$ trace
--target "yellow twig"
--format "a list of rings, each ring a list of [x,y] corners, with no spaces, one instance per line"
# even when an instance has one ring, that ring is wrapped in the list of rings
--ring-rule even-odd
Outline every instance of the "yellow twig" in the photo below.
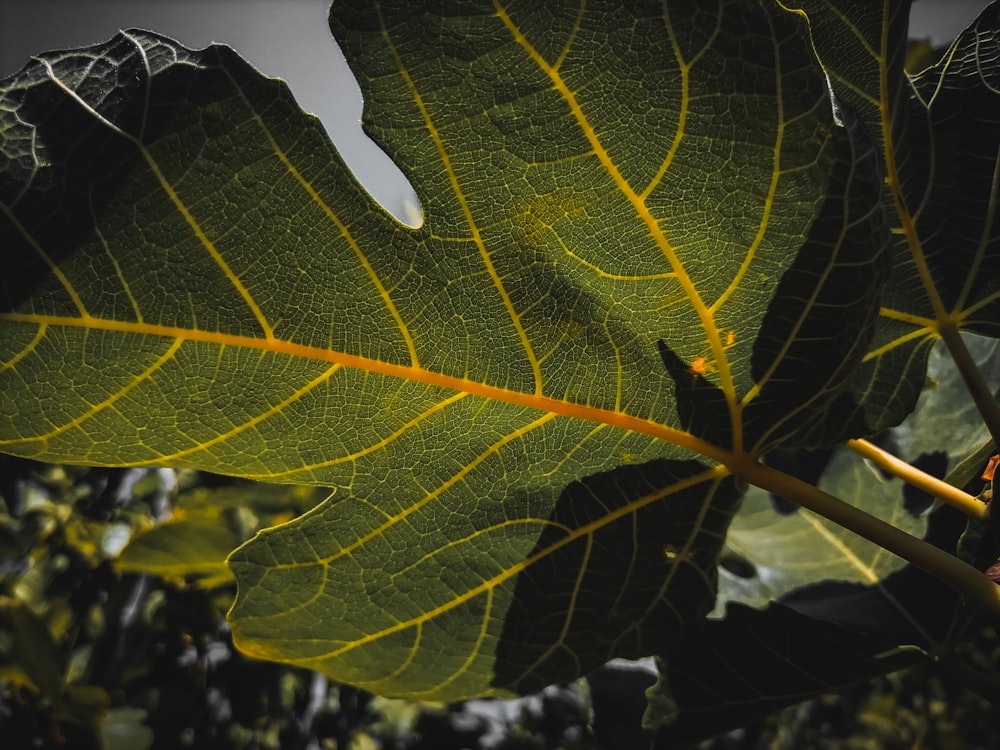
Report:
[[[760,487],[816,513],[846,529],[863,537],[915,565],[957,591],[994,620],[1000,621],[1000,586],[995,584],[980,571],[946,552],[923,540],[910,535],[891,525],[803,481],[753,460],[738,461],[730,467],[735,474]]]
[[[987,520],[987,506],[975,497],[933,476],[892,455],[875,445],[865,440],[856,439],[847,441],[847,446],[852,450],[886,471],[907,483],[949,504],[969,516],[978,520]]]

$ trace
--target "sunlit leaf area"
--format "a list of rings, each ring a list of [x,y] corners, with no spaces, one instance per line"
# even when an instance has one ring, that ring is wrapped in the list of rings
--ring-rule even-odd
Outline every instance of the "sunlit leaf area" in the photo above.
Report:
[[[330,30],[363,90],[365,131],[405,173],[422,206],[422,220],[401,224],[358,182],[316,118],[303,112],[283,81],[267,78],[225,45],[192,50],[154,31],[125,30],[102,44],[37,54],[0,86],[0,737],[24,748],[436,748],[965,748],[1000,743],[995,701],[1000,693],[1000,548],[992,498],[1000,420],[1000,2],[990,6],[946,49],[908,41],[909,1],[559,0],[555,2],[340,0],[330,10]]]

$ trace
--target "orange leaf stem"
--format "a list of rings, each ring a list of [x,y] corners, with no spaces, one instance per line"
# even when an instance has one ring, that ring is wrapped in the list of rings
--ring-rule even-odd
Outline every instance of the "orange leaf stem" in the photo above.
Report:
[[[956,508],[970,517],[980,520],[985,520],[987,516],[987,506],[975,497],[929,474],[894,456],[868,441],[855,439],[847,442],[848,447],[877,466],[913,486]]]

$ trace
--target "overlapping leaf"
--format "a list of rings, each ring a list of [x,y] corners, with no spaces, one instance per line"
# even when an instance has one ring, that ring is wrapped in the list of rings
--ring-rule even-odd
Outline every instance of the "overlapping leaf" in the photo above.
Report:
[[[884,549],[852,534],[813,513],[797,510],[783,515],[775,512],[766,492],[751,487],[727,533],[728,551],[750,565],[744,566],[735,558],[730,566],[735,572],[723,572],[717,609],[721,611],[729,600],[760,607],[804,586],[827,579],[878,585],[889,573],[902,567],[905,561],[887,554]],[[879,439],[902,459],[916,465],[928,454],[940,455],[942,477],[985,442],[989,436],[942,341],[933,347],[926,372],[934,387],[924,390],[915,410],[900,425],[882,434]],[[820,471],[811,471],[807,481],[916,536],[923,536],[926,529],[926,515],[905,506],[906,486],[900,479],[886,477],[852,451],[838,447],[826,456]],[[1000,363],[995,340],[966,334],[965,341],[989,388],[996,394],[1000,388]],[[800,457],[796,475],[807,474]],[[941,442],[941,434],[948,434],[947,445]],[[981,472],[982,460],[974,473]]]
[[[885,174],[884,203],[890,215],[894,239],[894,267],[885,294],[875,340],[851,388],[857,409],[842,409],[871,431],[895,424],[913,409],[924,382],[924,370],[931,345],[941,330],[949,326],[996,337],[1000,328],[1000,233],[996,219],[1000,198],[1000,86],[997,70],[1000,4],[993,3],[955,42],[938,64],[911,78],[904,71],[910,2],[857,3],[846,0],[802,0],[790,4],[808,14],[815,44],[839,100],[858,115],[881,149]],[[839,427],[841,434],[858,434],[849,423]]]
[[[755,606],[762,606],[797,588],[828,579],[855,581],[876,586],[886,575],[902,566],[903,562],[879,547],[808,511],[801,510],[785,515],[776,514],[766,493],[753,488],[728,539],[730,550],[753,565],[753,575],[742,576],[726,574],[721,600],[742,602]],[[882,477],[855,454],[844,450],[837,453],[827,470],[821,488],[838,496],[852,498],[867,511],[912,534],[921,537],[926,521],[907,513],[903,506],[902,481]]]
[[[420,230],[399,226],[356,184],[314,120],[299,113],[283,84],[263,79],[223,47],[195,53],[149,33],[129,32],[98,48],[42,56],[4,85],[1,112],[0,230],[9,274],[1,281],[0,449],[49,460],[123,464],[166,462],[270,480],[330,484],[337,494],[314,512],[248,542],[231,560],[242,588],[232,616],[236,641],[248,652],[308,665],[381,693],[443,698],[526,689],[581,673],[611,656],[650,653],[711,607],[717,553],[738,492],[720,463],[795,437],[835,402],[869,334],[884,268],[884,231],[868,144],[859,129],[835,125],[825,82],[801,18],[769,4],[633,3],[355,3],[335,5],[334,30],[365,90],[367,127],[409,174],[427,215]]]

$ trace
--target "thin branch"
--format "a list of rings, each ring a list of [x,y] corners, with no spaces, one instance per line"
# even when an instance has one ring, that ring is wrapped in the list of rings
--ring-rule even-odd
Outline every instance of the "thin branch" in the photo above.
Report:
[[[745,462],[736,460],[730,467],[735,474],[760,487],[816,513],[882,547],[888,551],[910,562],[949,586],[966,598],[995,621],[1000,621],[1000,587],[987,578],[983,573],[954,556],[883,521],[803,481],[748,458]]]
[[[984,522],[987,518],[988,512],[986,504],[980,501],[975,497],[929,474],[894,456],[868,441],[855,439],[847,441],[847,446],[852,450],[886,471],[907,483],[945,502],[971,517]]]

